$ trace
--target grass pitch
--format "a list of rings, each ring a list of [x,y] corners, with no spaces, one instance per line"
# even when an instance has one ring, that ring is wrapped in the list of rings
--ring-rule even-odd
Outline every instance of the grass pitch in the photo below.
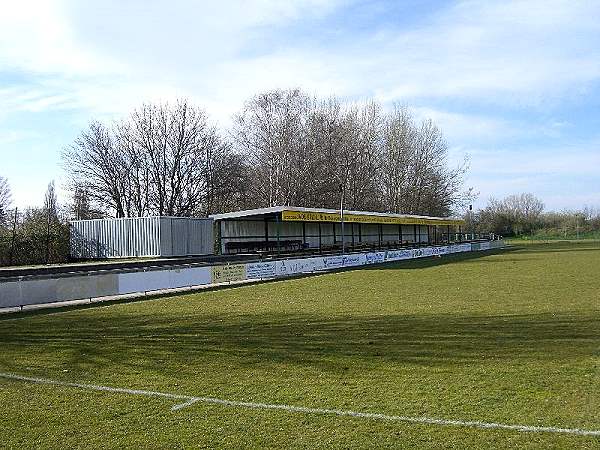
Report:
[[[599,430],[600,422],[600,242],[587,242],[532,245],[492,254],[458,255],[194,294],[87,308],[0,317],[0,372],[74,382],[245,401],[410,416]],[[170,409],[176,402],[166,399],[82,390],[71,387],[37,384],[0,378],[0,445],[9,448],[103,447],[164,448],[232,447],[413,448],[465,447],[600,448],[600,437],[419,424],[196,403],[177,412]]]

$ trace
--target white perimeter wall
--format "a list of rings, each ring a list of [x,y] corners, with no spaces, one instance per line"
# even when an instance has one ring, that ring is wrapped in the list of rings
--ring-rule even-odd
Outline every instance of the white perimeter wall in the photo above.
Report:
[[[342,256],[327,256],[287,259],[274,261],[199,267],[159,268],[151,270],[83,275],[63,275],[52,277],[24,277],[18,280],[0,283],[0,307],[12,307],[115,296],[197,286],[236,281],[265,279],[351,267],[471,251],[487,250],[504,246],[503,241],[487,241],[478,243],[467,243],[444,246],[362,253],[355,253]]]

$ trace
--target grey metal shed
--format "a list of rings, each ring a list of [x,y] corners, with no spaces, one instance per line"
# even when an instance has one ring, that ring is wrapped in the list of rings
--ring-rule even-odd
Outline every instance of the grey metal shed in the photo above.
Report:
[[[72,258],[93,259],[140,257],[170,257],[214,254],[213,220],[209,218],[197,218],[158,216],[152,217],[115,218],[71,221],[70,251]]]

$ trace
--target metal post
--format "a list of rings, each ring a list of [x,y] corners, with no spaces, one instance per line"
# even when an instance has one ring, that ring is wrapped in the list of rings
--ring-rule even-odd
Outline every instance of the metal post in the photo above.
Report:
[[[170,218],[170,222],[169,220],[170,226],[169,225],[170,233],[170,239],[171,243],[170,250],[170,254],[171,256],[174,255],[174,248],[173,227],[173,218]]]
[[[276,217],[276,222],[277,246],[277,254],[281,253],[280,252],[280,223],[281,223],[279,214],[277,214]]]
[[[321,226],[321,222],[319,222],[318,224],[318,228],[319,246],[319,252],[321,255],[322,251],[322,235]]]
[[[302,222],[303,246],[302,250],[303,249],[304,250],[306,246],[306,222]]]
[[[224,248],[223,247],[223,226],[224,220],[220,220],[218,226],[218,235],[219,235],[218,239],[219,245],[219,254],[221,254],[221,255],[226,253]]]
[[[340,213],[341,223],[342,245],[342,256],[345,252],[345,242],[344,221],[344,186],[340,184]]]
[[[333,243],[335,246],[336,238],[336,231],[335,226],[336,222],[332,223],[333,237]]]
[[[472,238],[474,238],[474,231],[473,216],[472,209],[473,209],[472,205],[473,204],[469,205],[469,216],[468,214],[469,220],[469,226],[472,236],[473,234]]]
[[[269,244],[269,236],[268,223],[268,219],[265,215],[264,221],[264,225],[265,241],[265,251],[268,252],[270,251]]]
[[[403,237],[402,224],[399,224],[399,230],[400,246],[404,245],[403,244]]]
[[[50,215],[50,209],[48,206],[47,211],[47,227],[46,246],[45,263],[47,264],[49,263],[50,247],[50,226],[51,222]]]

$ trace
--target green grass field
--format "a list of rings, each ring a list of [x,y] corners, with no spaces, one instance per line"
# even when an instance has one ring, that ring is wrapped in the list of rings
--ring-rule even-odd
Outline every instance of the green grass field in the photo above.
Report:
[[[0,372],[65,381],[225,399],[409,416],[600,430],[600,245],[599,241],[524,246],[491,254],[453,256],[144,301],[0,317]],[[426,424],[199,403],[172,412],[176,400],[96,391],[0,378],[0,445],[9,448],[117,448],[293,447],[298,448],[449,448],[600,448],[600,437]]]

